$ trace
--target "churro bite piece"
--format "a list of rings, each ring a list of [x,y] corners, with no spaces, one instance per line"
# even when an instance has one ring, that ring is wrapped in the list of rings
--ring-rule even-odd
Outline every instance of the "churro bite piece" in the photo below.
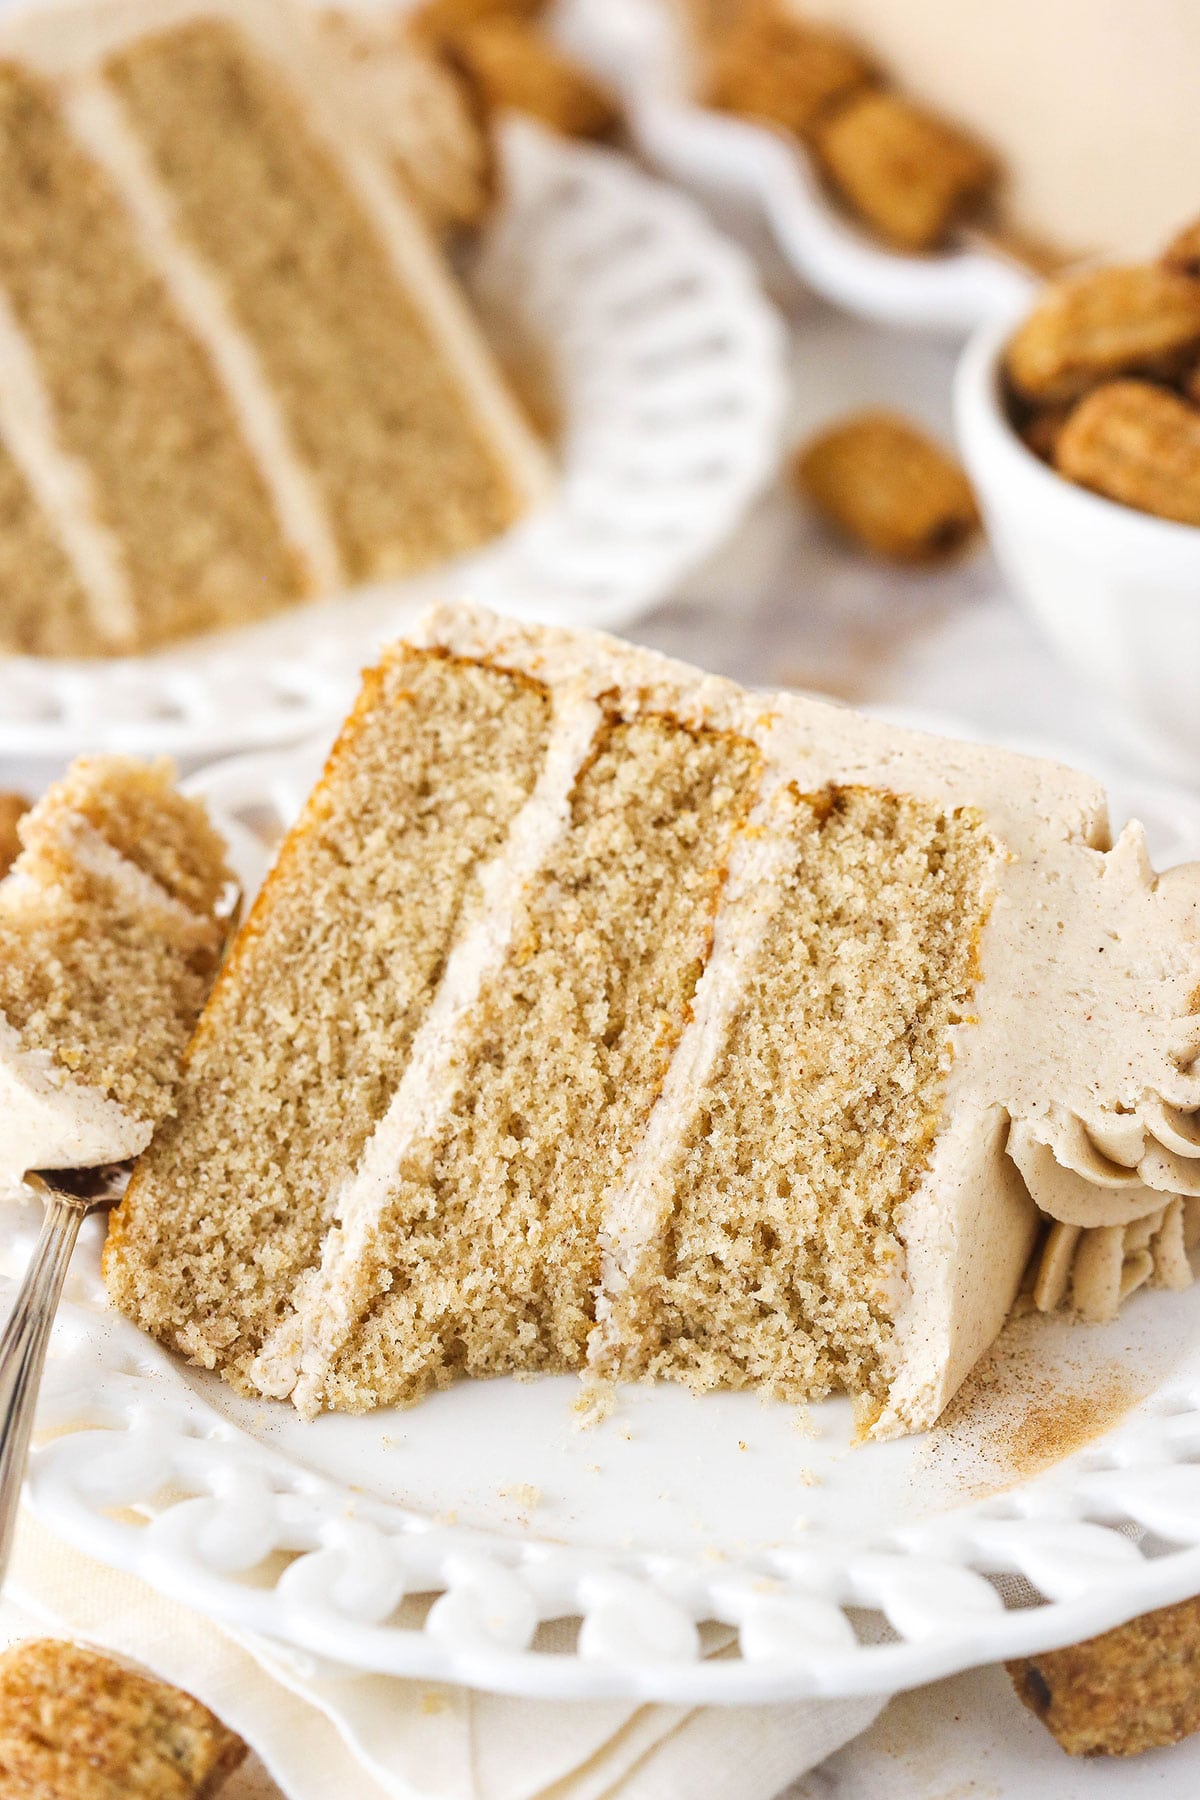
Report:
[[[938,249],[972,206],[986,198],[997,181],[996,160],[965,131],[895,93],[870,90],[856,95],[818,122],[813,139],[822,167],[833,188],[861,219],[898,249],[915,252]]]
[[[1175,269],[1150,265],[1102,268],[1052,282],[1009,342],[1006,363],[1007,377],[1018,396],[1042,403],[1071,402],[1114,375],[1139,373],[1162,375],[1180,371],[1200,345],[1200,281]]]
[[[1013,421],[1023,441],[1042,461],[1053,462],[1058,441],[1072,410],[1069,404],[1013,408]]]
[[[1076,1756],[1128,1756],[1178,1742],[1200,1729],[1200,1599],[1191,1599],[1153,1612],[1081,1644],[1008,1663],[1006,1667],[1018,1697],[1039,1718],[1068,1754]]]
[[[1184,227],[1171,239],[1162,255],[1161,260],[1165,267],[1195,276],[1200,276],[1200,217]]]
[[[499,19],[531,22],[546,11],[547,0],[425,0],[411,15],[415,27],[435,38],[452,36],[462,29],[468,29],[480,23]]]
[[[770,123],[806,139],[827,108],[873,83],[876,73],[873,63],[854,41],[841,32],[804,23],[776,1],[762,0],[740,9],[727,28],[717,34],[708,65],[704,89],[705,102],[721,110]]]
[[[963,471],[942,447],[903,416],[874,409],[841,420],[809,442],[796,457],[793,470],[795,484],[828,523],[845,536],[881,556],[905,562],[931,561],[959,550],[976,532],[980,521],[973,491]]]
[[[246,1745],[209,1710],[185,1692],[133,1670],[94,1649],[64,1641],[38,1640],[21,1643],[0,1656],[0,1792],[14,1800],[212,1800],[246,1755]]]
[[[1200,410],[1174,393],[1146,381],[1124,379],[1100,385],[1075,407],[1055,442],[1054,465],[1068,479],[1130,507],[1185,524],[1200,525]]]
[[[572,59],[562,53],[543,34],[517,19],[494,17],[453,32],[447,40],[450,53],[476,83],[484,105],[491,112],[507,109],[525,113],[564,135],[583,138],[606,138],[620,122],[620,110],[614,95]]]

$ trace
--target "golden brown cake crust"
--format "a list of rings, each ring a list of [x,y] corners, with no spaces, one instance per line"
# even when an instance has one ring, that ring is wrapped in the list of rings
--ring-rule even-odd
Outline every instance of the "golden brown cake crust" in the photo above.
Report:
[[[1200,1602],[1200,1597],[1155,1611],[1083,1643],[1006,1664],[1019,1699],[1038,1716],[1067,1753],[1077,1756],[1127,1756],[1175,1743],[1200,1729]]]
[[[91,1648],[59,1640],[31,1640],[0,1655],[0,1791],[10,1800],[210,1800],[245,1757],[246,1745],[209,1710],[185,1692],[130,1669]]]

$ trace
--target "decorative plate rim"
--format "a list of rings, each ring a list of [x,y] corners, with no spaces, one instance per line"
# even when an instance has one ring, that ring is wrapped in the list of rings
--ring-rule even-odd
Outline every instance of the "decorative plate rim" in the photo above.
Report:
[[[343,1666],[547,1698],[623,1698],[694,1704],[735,1704],[894,1691],[972,1666],[1074,1642],[1200,1590],[1200,1335],[1167,1380],[1109,1431],[1045,1472],[985,1499],[841,1537],[825,1529],[716,1563],[695,1551],[570,1547],[530,1528],[514,1537],[357,1493],[245,1432],[206,1402],[168,1354],[104,1306],[98,1259],[103,1226],[91,1222],[57,1331],[26,1493],[36,1515],[71,1543],[200,1612],[298,1653]],[[208,799],[250,881],[261,879],[268,858],[238,816],[293,815],[325,748],[323,741],[217,763],[188,784]],[[1162,813],[1183,854],[1200,854],[1200,800],[1146,780],[1134,792],[1161,799]],[[538,1625],[567,1618],[582,1620],[570,1648],[534,1648]],[[707,1621],[726,1627],[716,1656],[698,1628]],[[424,1596],[416,1616],[394,1619],[403,1594]],[[943,731],[955,726],[905,710],[905,722]]]
[[[0,655],[0,753],[31,757],[68,755],[82,749],[213,757],[241,748],[296,741],[343,713],[361,665],[432,598],[451,594],[542,621],[620,628],[653,607],[726,540],[775,468],[787,393],[784,332],[745,253],[723,239],[696,205],[616,152],[570,142],[513,116],[500,126],[506,196],[474,263],[471,282],[484,311],[499,310],[558,368],[563,415],[559,478],[547,504],[477,554],[404,582],[373,585],[290,609],[269,621],[143,656],[89,661]]]

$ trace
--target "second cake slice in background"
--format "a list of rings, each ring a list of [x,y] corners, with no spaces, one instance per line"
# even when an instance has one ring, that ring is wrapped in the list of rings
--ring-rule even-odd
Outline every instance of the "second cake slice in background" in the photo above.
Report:
[[[37,9],[0,24],[0,491],[13,567],[0,617],[0,647],[60,655],[126,652],[262,617],[300,599],[413,572],[470,550],[510,526],[546,488],[547,462],[506,390],[462,296],[416,213],[356,124],[314,19],[284,0],[130,0],[125,4]]]

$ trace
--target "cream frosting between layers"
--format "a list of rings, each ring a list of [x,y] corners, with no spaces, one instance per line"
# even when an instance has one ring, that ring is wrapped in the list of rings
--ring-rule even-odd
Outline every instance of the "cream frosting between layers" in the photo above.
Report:
[[[5,1123],[0,1145],[0,1187],[15,1188],[29,1169],[83,1167],[121,1161],[140,1153],[149,1144],[153,1123],[139,1119],[98,1089],[72,1078],[47,1051],[25,1047],[18,1032],[0,1015],[0,1113]]]
[[[658,1238],[671,1197],[673,1155],[690,1130],[729,1024],[741,998],[744,980],[778,908],[768,888],[787,863],[793,846],[775,826],[780,781],[767,781],[730,856],[728,877],[714,929],[711,953],[693,995],[692,1017],[684,1029],[642,1137],[608,1206],[604,1229],[601,1292],[597,1300],[597,1322],[589,1347],[589,1363],[600,1375],[619,1374],[626,1337],[623,1301]]]
[[[356,1273],[370,1253],[384,1217],[405,1148],[434,1128],[452,1105],[463,1068],[456,1058],[462,1047],[464,1027],[485,980],[502,964],[518,917],[521,892],[566,829],[574,781],[602,723],[603,713],[592,697],[576,686],[557,692],[551,734],[535,786],[513,823],[504,847],[479,874],[479,902],[466,929],[451,951],[441,984],[412,1044],[409,1061],[388,1107],[368,1141],[359,1164],[338,1198],[336,1226],[326,1235],[320,1266],[302,1279],[293,1313],[281,1322],[252,1365],[251,1378],[269,1397],[293,1396],[296,1406],[306,1414],[318,1411],[325,1374],[360,1316],[353,1298]]]
[[[62,86],[64,119],[88,154],[105,169],[138,229],[150,265],[155,268],[179,314],[208,353],[269,493],[283,535],[302,557],[312,586],[327,593],[343,585],[344,575],[331,526],[309,472],[289,438],[283,418],[253,348],[236,323],[216,281],[179,233],[169,198],[128,121],[118,97],[100,80],[94,77]]]
[[[98,632],[116,650],[132,642],[135,621],[128,581],[116,536],[97,517],[92,501],[90,472],[59,441],[49,398],[33,352],[23,334],[0,281],[0,435],[20,468],[84,591]]]
[[[944,805],[977,807],[1007,854],[995,866],[995,893],[982,935],[975,1019],[952,1031],[953,1056],[933,1163],[899,1218],[906,1251],[905,1291],[897,1311],[891,1403],[875,1430],[884,1433],[929,1423],[1004,1320],[1033,1244],[1036,1203],[1061,1212],[1066,1188],[1084,1227],[1107,1230],[1114,1202],[1126,1223],[1161,1213],[1173,1196],[1198,1190],[1200,1085],[1192,1065],[1200,1047],[1200,867],[1153,876],[1136,825],[1110,850],[1104,794],[1094,780],[1063,767],[1006,752],[913,733],[793,695],[753,696],[726,682],[603,637],[520,627],[468,609],[436,609],[418,626],[416,641],[519,668],[550,685],[579,680],[620,693],[623,712],[666,710],[692,724],[742,732],[765,750],[770,773],[811,791],[834,783],[907,791]],[[1176,1235],[1161,1250],[1161,1279],[1176,1283],[1185,1277]],[[612,1259],[610,1301],[620,1299],[621,1262]],[[1031,1143],[1048,1153],[1035,1169],[1022,1147]],[[677,1054],[695,1056],[695,1038]],[[628,1227],[618,1207],[612,1225]]]

